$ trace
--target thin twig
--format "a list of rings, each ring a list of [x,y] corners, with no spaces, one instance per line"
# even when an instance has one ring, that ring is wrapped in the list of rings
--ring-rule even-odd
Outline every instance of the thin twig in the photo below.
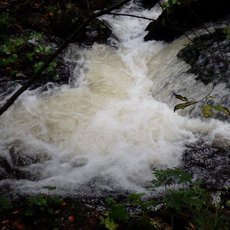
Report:
[[[113,13],[111,12],[107,14],[111,15],[120,16],[125,16],[137,18],[148,20],[153,21],[157,21],[154,19],[141,16],[134,15],[130,14],[117,13]]]

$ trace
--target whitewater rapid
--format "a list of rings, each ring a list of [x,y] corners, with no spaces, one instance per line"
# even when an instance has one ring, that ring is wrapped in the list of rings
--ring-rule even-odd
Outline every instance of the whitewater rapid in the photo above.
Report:
[[[66,52],[66,60],[76,63],[76,67],[72,74],[70,84],[54,88],[42,93],[37,90],[25,92],[10,109],[0,117],[0,154],[13,164],[11,154],[16,154],[24,156],[43,155],[44,159],[28,165],[18,167],[35,175],[36,180],[24,179],[8,179],[0,181],[0,185],[8,184],[20,193],[35,193],[46,192],[45,186],[53,186],[57,189],[48,192],[69,195],[78,194],[96,196],[107,192],[122,191],[143,192],[148,184],[152,179],[152,169],[157,168],[173,167],[181,165],[181,158],[187,144],[194,143],[202,138],[205,142],[210,143],[216,140],[230,140],[230,124],[213,119],[207,120],[185,116],[173,112],[174,101],[171,90],[184,89],[183,93],[193,94],[184,85],[193,83],[196,94],[192,97],[204,95],[209,90],[202,85],[202,91],[198,91],[201,83],[195,83],[194,76],[190,74],[186,80],[181,80],[189,66],[176,58],[176,54],[187,41],[181,38],[169,45],[162,42],[150,41],[144,43],[143,38],[146,33],[144,30],[148,21],[141,19],[126,17],[103,16],[102,19],[108,22],[119,41],[110,41],[118,47],[95,44],[90,48],[85,48],[72,44]],[[159,8],[145,10],[138,8],[131,3],[118,12],[136,14],[142,16],[156,18],[160,12]],[[180,76],[179,80],[174,78]]]

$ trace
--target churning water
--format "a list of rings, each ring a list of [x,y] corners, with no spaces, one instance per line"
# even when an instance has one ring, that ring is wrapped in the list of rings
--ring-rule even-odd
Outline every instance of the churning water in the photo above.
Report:
[[[0,119],[0,140],[1,156],[7,159],[10,165],[20,172],[21,178],[0,180],[0,185],[7,185],[20,193],[30,193],[47,192],[45,186],[56,186],[55,193],[64,194],[100,195],[104,192],[123,191],[132,191],[141,192],[152,178],[152,168],[172,167],[180,165],[183,152],[186,144],[195,142],[200,139],[210,143],[217,139],[220,141],[224,139],[230,141],[230,124],[212,119],[208,121],[181,115],[173,112],[174,99],[171,98],[172,90],[181,92],[194,97],[202,97],[209,91],[209,87],[196,82],[193,75],[185,74],[188,67],[185,63],[176,59],[176,54],[185,43],[186,39],[178,39],[170,45],[155,41],[143,42],[144,30],[148,22],[142,19],[125,17],[102,16],[110,24],[119,41],[117,49],[104,45],[95,44],[91,49],[81,48],[76,45],[71,45],[66,54],[66,59],[76,63],[76,67],[71,78],[69,86],[65,85],[40,94],[36,91],[29,91],[23,94],[17,101]],[[159,9],[145,10],[139,9],[131,4],[120,11],[155,18],[159,15]]]

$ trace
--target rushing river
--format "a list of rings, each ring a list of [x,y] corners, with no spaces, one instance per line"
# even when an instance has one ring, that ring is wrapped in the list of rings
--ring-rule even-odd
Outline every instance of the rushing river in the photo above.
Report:
[[[145,191],[145,187],[152,178],[152,168],[178,167],[187,144],[194,143],[202,138],[206,142],[221,141],[230,142],[230,124],[213,119],[205,120],[201,118],[173,112],[173,106],[176,102],[172,95],[172,91],[179,92],[197,99],[201,98],[209,92],[211,86],[206,86],[196,81],[194,75],[186,73],[189,66],[175,56],[188,40],[181,38],[170,44],[154,41],[144,42],[145,31],[148,21],[131,17],[109,16],[102,16],[110,25],[119,42],[110,40],[119,48],[104,45],[94,44],[92,48],[83,48],[73,44],[68,48],[65,59],[76,64],[70,80],[70,84],[57,87],[52,87],[47,91],[39,94],[39,90],[25,92],[10,109],[0,117],[0,155],[24,175],[29,173],[30,177],[14,178],[1,180],[0,185],[9,187],[20,193],[30,193],[47,192],[46,186],[52,186],[56,187],[49,193],[69,194],[100,195],[104,192],[123,191]],[[157,7],[151,10],[140,9],[131,4],[119,11],[156,19],[161,10]],[[217,94],[225,90],[224,86],[219,86]],[[200,112],[195,109],[194,114]]]

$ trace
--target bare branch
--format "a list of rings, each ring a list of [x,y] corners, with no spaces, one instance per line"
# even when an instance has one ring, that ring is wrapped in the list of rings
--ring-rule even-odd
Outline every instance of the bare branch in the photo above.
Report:
[[[136,15],[129,14],[115,13],[109,12],[111,13],[107,13],[110,15],[121,16],[125,16],[137,18],[143,19],[151,21],[157,21],[155,19],[144,17]]]

